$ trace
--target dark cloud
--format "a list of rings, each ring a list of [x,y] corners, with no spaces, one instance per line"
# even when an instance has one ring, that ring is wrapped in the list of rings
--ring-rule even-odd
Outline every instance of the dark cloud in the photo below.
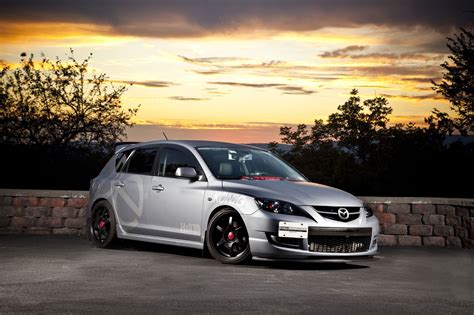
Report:
[[[175,96],[171,96],[173,97],[168,97],[169,99],[179,101],[201,101],[210,100],[207,98],[199,98],[191,97]]]
[[[219,81],[217,82],[207,82],[210,84],[220,85],[235,86],[245,87],[258,88],[267,88],[280,87],[285,86],[284,84],[272,83],[249,83],[233,82],[223,81]]]
[[[446,56],[443,54],[426,54],[414,52],[396,53],[377,52],[365,53],[359,53],[362,51],[366,51],[370,46],[364,46],[352,45],[343,48],[325,52],[319,55],[323,58],[340,58],[363,59],[378,59],[401,60],[421,60],[426,61],[437,60],[441,60]]]
[[[165,81],[138,81],[118,80],[112,80],[111,82],[115,83],[126,84],[136,85],[148,87],[159,88],[169,87],[177,84],[174,84],[176,83]]]
[[[441,80],[441,78],[439,77],[404,77],[406,78],[402,78],[399,80],[406,82],[425,83],[431,83],[431,81],[436,81],[434,82]]]
[[[203,65],[207,65],[217,63],[241,60],[244,58],[228,57],[210,57],[196,58],[192,58],[180,55],[178,57],[182,59],[184,61],[189,63]]]
[[[284,87],[279,87],[277,88],[285,92],[282,94],[311,94],[316,93],[313,91],[304,89],[304,88],[296,86],[282,86]]]
[[[383,94],[383,93],[379,95],[388,98],[399,98],[411,100],[431,100],[435,99],[438,100],[445,99],[440,95],[435,93],[421,94],[418,95],[414,94],[400,94],[396,95],[390,94]]]
[[[341,0],[304,0],[296,1],[276,0],[272,1],[262,0],[237,0],[233,1],[209,0],[204,2],[191,0],[163,0],[157,1],[135,0],[106,0],[98,1],[82,0],[68,1],[46,0],[3,0],[1,6],[0,19],[3,23],[40,22],[55,22],[93,24],[102,27],[103,32],[114,34],[154,37],[193,37],[238,32],[247,33],[254,30],[277,31],[304,31],[315,30],[325,27],[353,27],[367,25],[406,27],[423,26],[447,33],[455,26],[466,25],[471,17],[465,12],[472,11],[472,0],[447,1],[443,0],[408,0],[390,1],[368,0],[363,1]]]
[[[364,46],[352,45],[340,49],[329,51],[327,51],[321,54],[320,57],[325,58],[331,58],[346,57],[350,55],[350,53],[357,51],[361,51],[365,50],[370,46]]]
[[[440,70],[439,66],[415,66],[393,65],[386,65],[382,66],[367,66],[345,67],[339,67],[327,68],[333,71],[343,73],[352,73],[353,75],[366,76],[391,76],[395,75],[400,76],[436,76],[439,74]]]
[[[254,64],[242,64],[234,66],[233,68],[250,69],[272,68],[284,66],[286,63],[286,62],[279,60],[270,60],[272,61],[258,63]]]
[[[221,74],[225,72],[224,70],[190,70],[193,72],[197,74],[206,75],[210,75]]]
[[[369,53],[367,54],[363,54],[349,55],[348,57],[352,59],[379,59],[402,60],[422,60],[426,61],[437,60],[442,60],[444,57],[444,55],[430,55],[415,53]]]
[[[307,95],[315,93],[315,91],[308,90],[302,87],[284,84],[276,83],[245,83],[239,82],[219,81],[217,82],[207,82],[210,84],[219,85],[232,86],[252,88],[258,88],[256,89],[267,88],[275,88],[279,90],[283,91],[283,94],[292,94]]]

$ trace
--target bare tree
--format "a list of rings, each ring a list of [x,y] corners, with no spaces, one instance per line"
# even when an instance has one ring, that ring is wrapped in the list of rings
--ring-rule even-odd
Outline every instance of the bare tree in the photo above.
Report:
[[[22,53],[20,67],[16,68],[4,67],[0,73],[0,114],[1,134],[0,138],[3,143],[20,144],[52,145],[59,146],[74,144],[90,146],[108,146],[125,136],[125,128],[132,125],[131,118],[136,115],[138,108],[123,110],[121,98],[127,87],[113,85],[104,73],[97,74],[89,71],[89,64],[92,54],[80,63],[74,56],[72,48],[65,63],[58,58],[53,61],[42,56],[42,60],[38,62],[34,61],[33,56],[27,57],[26,53]]]

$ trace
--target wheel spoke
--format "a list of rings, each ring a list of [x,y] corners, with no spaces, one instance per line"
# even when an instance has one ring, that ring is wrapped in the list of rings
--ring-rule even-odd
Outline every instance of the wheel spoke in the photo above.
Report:
[[[232,221],[233,217],[231,215],[229,218],[228,225],[231,226],[232,226],[232,223],[233,219]]]
[[[220,247],[221,245],[225,243],[225,239],[223,237],[216,243],[216,247]]]
[[[223,229],[221,226],[217,225],[216,228],[220,233],[221,231],[222,233]]]
[[[233,243],[229,243],[228,247],[229,249],[229,253],[231,257],[237,256],[235,255],[239,253],[236,253],[234,244]]]

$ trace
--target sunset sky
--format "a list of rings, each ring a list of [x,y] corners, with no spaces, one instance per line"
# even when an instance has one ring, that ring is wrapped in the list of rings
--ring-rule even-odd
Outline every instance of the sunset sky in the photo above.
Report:
[[[114,84],[133,83],[124,96],[124,106],[132,107],[141,104],[136,120],[137,125],[128,131],[128,140],[135,141],[162,139],[162,130],[172,139],[209,139],[246,143],[279,140],[279,126],[303,123],[311,124],[317,118],[325,118],[346,100],[352,88],[358,88],[363,98],[385,95],[394,109],[391,121],[421,123],[434,107],[447,111],[449,104],[431,90],[430,79],[439,80],[441,69],[438,65],[447,58],[446,36],[452,36],[458,26],[472,26],[473,1],[384,1],[376,0],[354,1],[269,1],[262,0],[158,1],[86,0],[64,1],[2,1],[0,15],[0,64],[14,66],[19,60],[21,52],[64,58],[72,47],[80,60],[93,52],[92,69],[107,73]]]

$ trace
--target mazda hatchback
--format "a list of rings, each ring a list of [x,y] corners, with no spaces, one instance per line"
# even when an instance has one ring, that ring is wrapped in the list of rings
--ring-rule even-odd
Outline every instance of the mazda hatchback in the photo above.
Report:
[[[378,221],[369,208],[363,206],[362,202],[352,195],[338,189],[310,182],[294,168],[268,151],[256,147],[219,142],[199,141],[157,141],[129,145],[119,149],[96,178],[91,181],[89,203],[87,208],[88,222],[92,239],[98,247],[109,247],[117,238],[143,241],[202,249],[207,249],[214,258],[224,263],[241,263],[253,257],[284,259],[351,259],[355,257],[373,256],[377,250]]]

